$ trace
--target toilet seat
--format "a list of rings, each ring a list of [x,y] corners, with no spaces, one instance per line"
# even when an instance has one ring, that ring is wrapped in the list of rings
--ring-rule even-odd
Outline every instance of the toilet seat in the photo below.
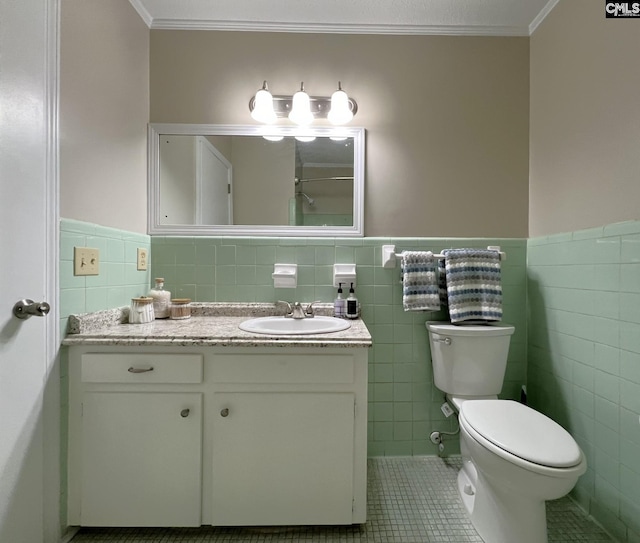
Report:
[[[472,400],[463,402],[460,411],[460,422],[475,439],[504,458],[536,472],[545,467],[554,470],[578,467],[583,461],[582,452],[573,438],[565,429],[546,416],[517,402],[509,400],[488,399],[484,400]]]

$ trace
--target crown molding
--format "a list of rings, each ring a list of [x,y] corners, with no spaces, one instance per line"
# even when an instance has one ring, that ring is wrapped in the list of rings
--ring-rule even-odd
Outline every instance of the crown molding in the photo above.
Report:
[[[140,16],[146,25],[150,28],[152,27],[153,19],[151,15],[142,3],[141,0],[129,0],[130,3],[136,11]]]
[[[304,33],[355,34],[421,35],[456,35],[479,36],[529,36],[529,28],[516,26],[492,26],[416,25],[350,24],[298,23],[199,20],[191,19],[153,19],[149,25],[151,29],[170,30],[207,30],[230,31]],[[139,0],[130,0],[134,6]]]
[[[529,30],[528,35],[531,36],[538,27],[549,14],[557,4],[558,4],[559,0],[549,0],[549,1],[535,18],[529,26]]]

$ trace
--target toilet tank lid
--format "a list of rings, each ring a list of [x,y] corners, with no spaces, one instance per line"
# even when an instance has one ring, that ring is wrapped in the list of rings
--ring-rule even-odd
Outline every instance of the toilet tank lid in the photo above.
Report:
[[[488,441],[508,452],[530,462],[548,467],[566,468],[578,465],[582,458],[581,450],[571,435],[561,426],[551,419],[539,412],[520,403],[510,400],[489,399],[467,401],[462,404],[461,415],[468,424]]]
[[[470,336],[479,335],[484,337],[510,335],[514,334],[515,326],[501,322],[481,324],[453,324],[447,321],[427,321],[425,325],[427,329],[431,332],[443,335],[454,336]]]

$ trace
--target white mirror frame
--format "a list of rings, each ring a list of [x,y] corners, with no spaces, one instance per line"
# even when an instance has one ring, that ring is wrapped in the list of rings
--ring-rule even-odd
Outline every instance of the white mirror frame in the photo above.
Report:
[[[276,126],[233,125],[197,124],[151,123],[148,129],[148,234],[155,235],[206,236],[317,237],[363,237],[365,142],[365,129],[361,127],[309,127],[305,128]],[[263,136],[268,135],[328,137],[336,134],[353,138],[354,146],[353,226],[325,226],[253,225],[164,225],[160,223],[159,135],[244,135]]]

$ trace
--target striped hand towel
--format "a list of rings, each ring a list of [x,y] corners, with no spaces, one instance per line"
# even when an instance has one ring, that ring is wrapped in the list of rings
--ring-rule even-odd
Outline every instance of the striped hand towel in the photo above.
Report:
[[[498,321],[502,320],[502,297],[500,259],[498,251],[472,249],[454,249],[443,251],[445,259],[448,304],[451,321],[453,323],[471,320]]]
[[[439,295],[436,268],[437,262],[431,251],[405,251],[402,256],[401,266],[402,270],[403,298],[403,306],[405,311],[425,310],[436,311],[440,309]]]
[[[446,267],[444,258],[440,258],[438,261],[438,280],[439,294],[441,306],[446,309],[448,306],[447,285],[446,280]]]

